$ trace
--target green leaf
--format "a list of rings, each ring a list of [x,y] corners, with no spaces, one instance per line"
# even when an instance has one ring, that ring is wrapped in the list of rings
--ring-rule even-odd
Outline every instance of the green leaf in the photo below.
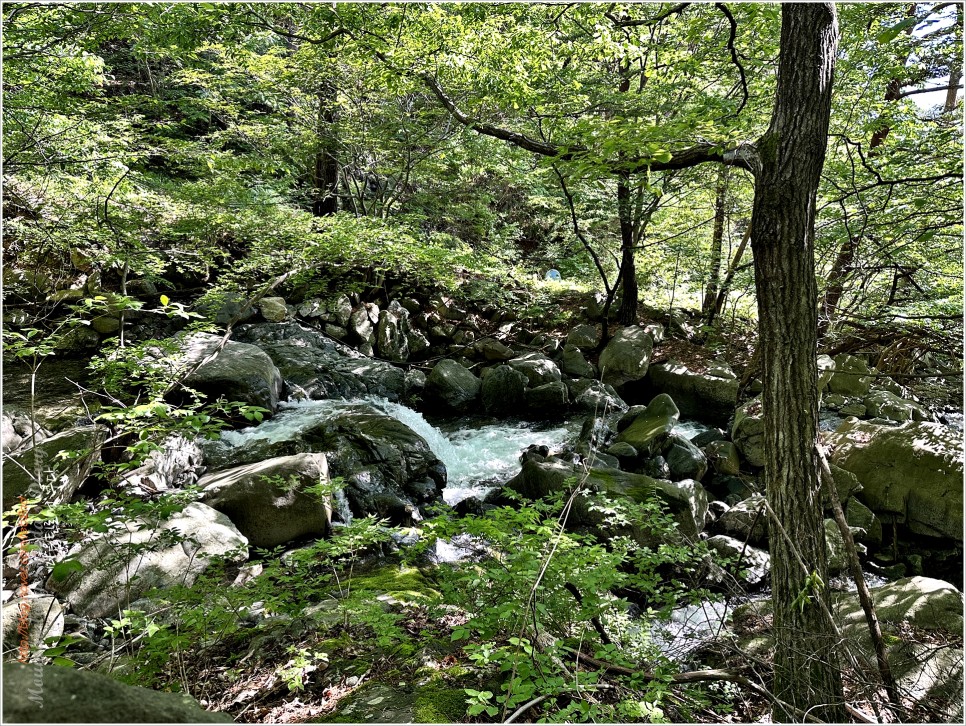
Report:
[[[882,31],[876,36],[877,41],[882,44],[889,43],[899,35],[903,31],[916,25],[919,21],[917,17],[910,17],[893,26]]]
[[[55,580],[62,580],[67,578],[72,572],[81,572],[85,570],[85,566],[78,560],[69,559],[71,560],[64,560],[56,564],[52,570],[51,577]]]
[[[162,306],[167,306],[170,302],[170,298],[166,295],[161,294],[160,298],[160,302]]]

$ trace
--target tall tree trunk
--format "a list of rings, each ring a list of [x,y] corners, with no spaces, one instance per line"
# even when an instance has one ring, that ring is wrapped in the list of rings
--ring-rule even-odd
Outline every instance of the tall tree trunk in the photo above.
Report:
[[[702,316],[710,323],[719,288],[722,259],[722,246],[725,221],[725,210],[727,194],[728,167],[722,167],[719,171],[718,181],[716,187],[716,196],[711,249],[711,259],[706,290],[702,306]]]
[[[618,316],[619,323],[626,326],[637,323],[638,289],[634,252],[634,227],[632,218],[630,182],[628,174],[623,172],[618,175],[617,190],[617,201],[621,240],[621,249],[622,301]]]
[[[954,112],[956,105],[958,94],[958,86],[963,77],[962,70],[962,55],[958,53],[955,62],[950,66],[949,85],[943,109],[945,114],[950,114]],[[963,5],[960,3],[956,3],[956,11],[957,15],[956,24],[962,27],[963,19]]]
[[[758,144],[761,160],[754,200],[751,242],[754,251],[764,389],[762,399],[764,419],[765,473],[768,499],[789,540],[775,532],[770,538],[775,646],[774,694],[781,700],[828,722],[845,722],[843,686],[835,652],[839,644],[817,598],[828,601],[827,587],[811,587],[798,558],[825,583],[827,568],[816,441],[818,424],[816,285],[814,253],[815,200],[827,145],[834,61],[839,37],[834,5],[827,3],[783,5],[781,40],[776,100],[770,126]],[[801,714],[778,706],[773,717],[779,721],[801,720]]]
[[[333,132],[336,115],[334,103],[336,91],[332,84],[326,81],[322,86],[318,95],[319,108],[316,133],[317,137],[313,173],[313,215],[318,216],[328,216],[336,213],[338,209],[339,162]]]
[[[736,252],[729,266],[713,305],[706,318],[706,325],[711,325],[716,317],[721,313],[730,290],[733,279],[739,268],[741,260],[750,239],[752,228],[750,220]]]

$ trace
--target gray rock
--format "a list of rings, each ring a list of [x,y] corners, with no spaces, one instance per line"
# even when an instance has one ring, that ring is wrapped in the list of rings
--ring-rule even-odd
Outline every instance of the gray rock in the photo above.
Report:
[[[647,459],[640,468],[640,473],[647,475],[656,479],[665,479],[670,480],[672,476],[671,470],[666,460],[663,456],[658,455]]]
[[[348,331],[344,328],[326,322],[323,327],[324,334],[339,341],[346,341],[348,338]]]
[[[749,464],[756,467],[762,467],[765,463],[764,438],[764,423],[760,399],[756,398],[742,406],[736,411],[731,433],[732,439],[742,455]]]
[[[375,329],[369,317],[369,314],[365,306],[361,306],[351,313],[348,325],[348,330],[354,337],[357,342],[372,344],[375,340]]]
[[[725,535],[714,535],[707,540],[707,545],[729,561],[726,570],[747,586],[754,587],[766,582],[770,574],[770,556],[767,552]]]
[[[86,426],[68,430],[40,441],[35,447],[24,449],[4,457],[2,466],[3,484],[3,506],[5,511],[17,505],[19,495],[29,498],[42,498],[48,503],[58,503],[67,502],[88,477],[94,465],[101,457],[101,446],[108,436],[107,428],[100,426]],[[64,452],[77,452],[79,456],[66,458],[59,456]]]
[[[500,365],[485,372],[481,387],[481,397],[484,410],[487,414],[499,416],[514,413],[519,413],[520,402],[524,399],[524,394],[528,381],[524,374],[515,370],[508,365]]]
[[[376,349],[381,356],[392,361],[403,362],[409,358],[409,347],[406,333],[408,328],[408,312],[396,301],[392,301],[387,309],[380,311],[376,332]]]
[[[264,319],[269,322],[281,322],[287,319],[289,314],[284,298],[278,297],[265,297],[259,303],[259,311]]]
[[[631,445],[625,442],[616,442],[607,449],[605,452],[620,459],[629,461],[638,458],[638,451]]]
[[[830,576],[849,571],[849,560],[844,540],[836,522],[832,519],[825,519],[823,523],[825,532],[826,550],[828,569]],[[865,554],[865,546],[856,541],[856,547],[859,554]],[[850,529],[854,540],[858,532]]]
[[[678,421],[680,413],[674,401],[666,394],[659,394],[653,398],[644,411],[637,415],[634,419],[619,435],[616,440],[631,444],[642,454],[646,452],[652,455],[657,452],[667,438]]]
[[[642,379],[647,373],[654,342],[652,336],[641,326],[630,326],[619,330],[607,344],[600,356],[599,363],[603,382],[617,387],[629,382]]]
[[[900,423],[908,421],[930,421],[931,417],[926,409],[915,402],[903,399],[889,391],[882,390],[870,392],[863,400],[866,410],[866,414],[871,417],[877,417]]]
[[[569,391],[573,410],[599,414],[626,411],[627,405],[610,385],[604,384],[599,381],[586,379],[574,380],[568,379],[565,383]]]
[[[532,414],[543,416],[553,416],[558,415],[567,409],[569,402],[568,389],[562,381],[554,381],[525,390],[524,400],[527,410]]]
[[[216,556],[229,556],[234,560],[248,559],[247,541],[225,515],[202,503],[194,502],[162,523],[128,522],[122,529],[83,546],[69,555],[68,559],[79,561],[83,567],[60,578],[49,577],[45,587],[69,604],[73,611],[89,617],[104,617],[115,616],[132,602],[143,597],[149,590],[183,584],[189,587],[208,566],[210,558]]]
[[[703,451],[690,442],[687,438],[672,433],[662,447],[662,452],[668,464],[673,480],[692,479],[700,481],[707,471],[708,461]]]
[[[487,361],[496,362],[509,361],[515,357],[516,353],[509,347],[492,338],[485,338],[478,341],[474,344],[474,348],[477,354]]]
[[[63,606],[53,596],[47,595],[31,594],[26,600],[29,607],[27,618],[28,624],[27,637],[31,652],[31,660],[36,659],[45,648],[50,647],[43,642],[47,638],[57,638],[63,634],[65,625]],[[2,605],[2,623],[4,650],[16,650],[20,645],[21,637],[18,633],[21,616],[21,604],[25,599],[18,597],[13,597]]]
[[[29,446],[37,444],[49,437],[51,433],[38,423],[32,421],[28,415],[12,409],[7,404],[0,415],[0,422],[2,422],[2,453],[6,454],[11,453],[24,446]]]
[[[847,522],[850,526],[860,530],[856,535],[856,539],[874,549],[878,549],[882,545],[883,537],[882,524],[872,511],[856,498],[850,498],[844,508]]]
[[[606,301],[606,296],[602,293],[597,292],[589,294],[585,303],[584,312],[589,320],[599,320],[603,315],[604,308]]]
[[[118,317],[110,315],[103,315],[91,319],[91,328],[101,335],[105,336],[114,334],[120,331],[121,327],[121,323]]]
[[[561,368],[563,372],[569,376],[580,378],[587,378],[592,379],[597,377],[597,371],[595,366],[586,360],[580,350],[576,347],[568,343],[563,349],[561,360]]]
[[[896,521],[905,523],[917,534],[950,538],[961,542],[963,535],[963,482],[964,464],[963,443],[959,434],[940,424],[911,422],[896,426],[882,426],[849,418],[827,439],[834,449],[829,461],[854,474],[864,488],[857,496],[885,522]]]
[[[245,343],[229,341],[222,345],[222,337],[204,333],[196,333],[179,339],[180,353],[173,359],[177,370],[191,371],[184,380],[184,384],[211,398],[224,397],[230,400],[263,407],[273,414],[276,409],[283,389],[283,378],[271,357],[259,348]]]
[[[693,539],[703,530],[708,510],[709,500],[706,490],[699,482],[692,479],[687,479],[677,482],[672,482],[664,480],[655,480],[658,492],[669,506],[670,511],[675,517],[681,527],[681,532],[686,536]]]
[[[3,721],[10,723],[227,723],[234,722],[228,714],[208,712],[191,696],[181,693],[161,692],[120,683],[108,676],[84,670],[54,666],[12,663],[3,667]]]
[[[448,411],[464,413],[471,410],[480,391],[481,383],[480,379],[469,370],[452,359],[442,359],[435,365],[426,380],[425,395],[427,406]]]
[[[717,525],[717,529],[742,541],[747,541],[753,544],[762,544],[768,537],[768,514],[764,509],[764,497],[760,495],[755,495],[736,504],[719,518]]]
[[[865,405],[858,402],[851,402],[841,407],[840,412],[843,415],[848,416],[865,417],[867,413]]]
[[[418,330],[411,327],[407,330],[406,335],[409,352],[409,357],[416,357],[430,348],[430,343],[426,336]]]
[[[196,441],[189,440],[179,435],[172,435],[165,439],[158,450],[152,452],[141,466],[122,475],[121,483],[125,488],[139,490],[143,493],[161,492],[193,485],[203,470],[204,452]]]
[[[822,401],[824,407],[830,410],[837,411],[849,404],[849,399],[845,396],[841,394],[826,394]]]
[[[834,357],[835,369],[828,383],[828,390],[832,393],[842,394],[848,396],[863,396],[868,393],[873,379],[870,375],[871,371],[866,362],[857,357],[842,353]]]
[[[693,371],[683,364],[673,360],[651,366],[647,372],[653,391],[666,393],[672,397],[683,415],[699,418],[704,421],[725,425],[730,417],[737,403],[738,383],[734,374],[726,364],[714,362],[707,372],[700,373]]]
[[[327,460],[322,453],[302,453],[291,456],[279,457],[210,474],[200,479],[198,485],[207,504],[227,516],[252,546],[268,549],[305,536],[322,537],[329,533],[332,508],[329,495],[310,491],[311,487],[329,483]]]
[[[255,314],[255,309],[250,305],[247,297],[236,293],[227,293],[220,296],[204,299],[195,306],[198,311],[219,326],[224,327],[232,323],[242,323],[251,319]]]
[[[315,399],[358,397],[368,395],[384,397],[392,401],[404,400],[406,395],[405,372],[387,362],[372,359],[315,331],[293,322],[278,324],[247,325],[238,330],[238,337],[254,344],[264,351],[277,366],[291,386],[305,395]]]
[[[325,308],[325,316],[328,321],[341,328],[345,328],[349,325],[351,316],[353,312],[352,304],[348,297],[344,294],[340,294],[327,302]]]
[[[573,328],[568,335],[566,341],[566,345],[571,345],[580,350],[593,350],[598,344],[600,340],[600,333],[597,326],[592,325],[582,324]]]
[[[522,373],[527,377],[529,387],[536,387],[561,380],[561,374],[555,363],[547,357],[539,353],[529,353],[510,359],[507,364],[513,369]]]
[[[819,392],[823,392],[827,390],[828,384],[831,379],[836,367],[834,359],[827,355],[822,354],[817,357],[817,365],[819,378],[818,383]]]
[[[708,459],[717,474],[736,476],[740,473],[740,462],[738,449],[732,442],[721,440],[710,442],[704,449]]]

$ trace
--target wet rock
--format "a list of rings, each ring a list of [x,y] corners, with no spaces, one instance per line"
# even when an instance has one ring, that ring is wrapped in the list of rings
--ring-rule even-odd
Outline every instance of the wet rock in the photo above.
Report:
[[[703,451],[690,442],[687,438],[672,433],[662,447],[662,452],[668,464],[671,474],[671,478],[675,480],[690,479],[701,480],[707,471],[708,461]]]
[[[659,394],[652,399],[644,411],[637,415],[633,420],[617,437],[617,441],[629,443],[642,453],[655,454],[670,434],[679,419],[680,413],[674,401],[666,394]]]
[[[464,413],[470,411],[473,407],[481,387],[481,380],[469,370],[452,359],[443,359],[436,364],[426,380],[425,395],[427,406],[440,410]]]
[[[409,358],[409,347],[406,333],[408,328],[408,312],[396,301],[392,301],[387,309],[380,311],[376,332],[376,349],[381,356],[392,361],[403,362]]]
[[[527,410],[532,414],[551,416],[558,415],[567,409],[569,401],[567,386],[560,381],[556,381],[537,386],[526,390],[524,399]]]
[[[259,348],[249,344],[233,341],[224,342],[221,336],[202,333],[196,333],[180,339],[180,352],[172,362],[178,369],[191,371],[184,380],[185,386],[195,389],[210,398],[224,397],[230,400],[263,407],[273,414],[276,409],[283,389],[283,377],[270,356]]]
[[[600,414],[614,412],[626,411],[627,405],[612,387],[595,380],[585,379],[578,380],[566,380],[565,384],[569,390],[573,410]]]
[[[484,410],[488,415],[500,416],[519,412],[520,402],[524,400],[524,393],[528,381],[526,376],[507,365],[500,365],[485,372],[481,386],[481,397]]]

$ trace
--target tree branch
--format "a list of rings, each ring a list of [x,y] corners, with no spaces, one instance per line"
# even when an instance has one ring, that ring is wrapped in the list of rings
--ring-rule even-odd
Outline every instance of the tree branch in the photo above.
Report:
[[[728,8],[724,3],[715,3],[715,7],[723,13],[727,19],[730,25],[730,33],[727,45],[731,55],[732,62],[737,68],[739,72],[742,91],[742,100],[737,110],[734,115],[737,116],[744,108],[749,98],[747,81],[744,69],[740,61],[735,47],[735,43],[737,31],[737,23],[734,17]]]
[[[914,95],[939,91],[962,90],[964,86],[957,84],[953,84],[951,85],[936,87],[929,87],[900,92],[897,98],[902,98]]]
[[[655,25],[670,16],[681,12],[691,4],[690,2],[684,2],[671,7],[671,8],[655,17],[650,19],[632,20],[622,20],[610,12],[605,13],[605,17],[612,21],[615,26],[622,28]]]

